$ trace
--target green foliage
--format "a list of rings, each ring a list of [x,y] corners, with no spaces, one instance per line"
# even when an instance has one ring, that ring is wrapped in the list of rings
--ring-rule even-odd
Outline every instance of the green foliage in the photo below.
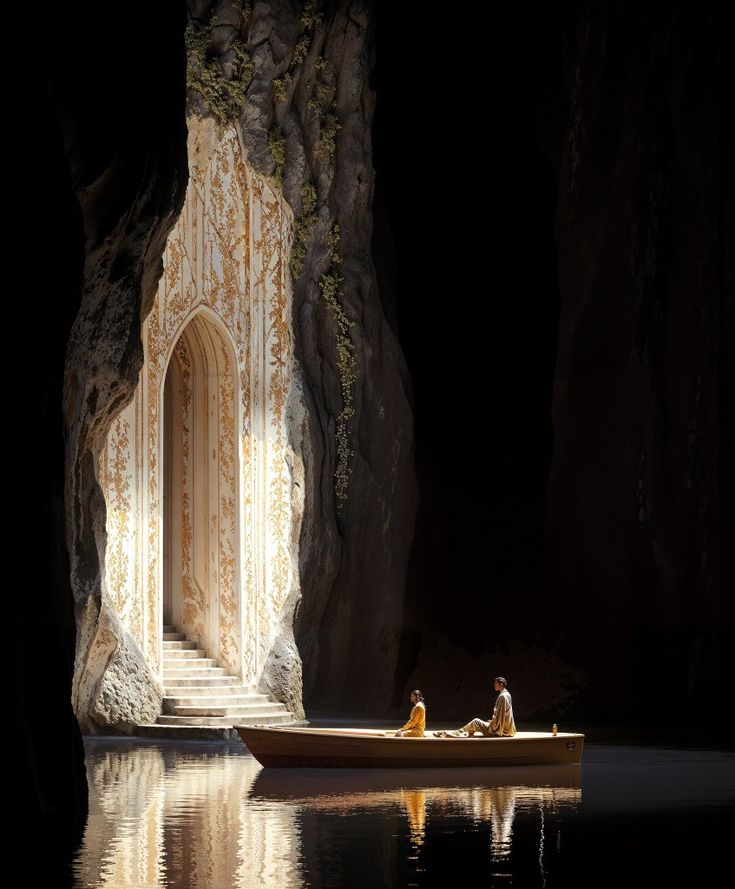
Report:
[[[292,83],[293,79],[291,74],[287,72],[286,74],[279,78],[273,80],[273,93],[277,102],[281,102],[286,101],[290,87]]]
[[[226,127],[230,122],[239,118],[245,99],[246,91],[253,77],[254,67],[240,34],[235,37],[230,48],[234,51],[235,59],[231,78],[225,77],[219,57],[211,52],[211,34],[216,22],[214,14],[205,26],[190,20],[185,33],[185,40],[187,55],[187,86],[201,95],[205,103],[221,128]],[[250,12],[242,8],[238,1],[232,4],[239,8],[245,18]]]
[[[322,81],[321,81],[316,84],[315,91],[315,97],[318,105],[324,109],[332,107],[335,93],[335,87]]]
[[[306,5],[302,13],[301,20],[302,24],[305,28],[313,31],[321,22],[323,17],[321,13],[317,11],[317,4],[316,0],[309,0]]]
[[[311,95],[307,102],[308,109],[319,112],[319,132],[315,148],[315,154],[323,161],[327,161],[335,155],[337,134],[342,127],[336,112],[336,103],[335,99],[336,87],[323,57],[319,56],[315,68],[320,75],[320,79],[313,86]]]
[[[323,160],[326,160],[334,155],[336,148],[336,140],[337,132],[341,129],[341,125],[335,113],[329,113],[325,115],[320,131],[315,149],[315,154]]]
[[[322,14],[316,12],[316,3],[310,2],[305,7],[301,21],[305,31],[300,37],[295,46],[292,58],[285,74],[273,80],[273,95],[276,103],[284,102],[288,97],[288,93],[298,68],[305,62],[311,45],[314,30],[322,20]]]
[[[311,43],[311,36],[308,34],[304,34],[300,38],[296,45],[291,65],[296,66],[303,64],[308,54]]]
[[[355,413],[353,394],[356,377],[356,365],[355,348],[348,331],[355,324],[347,318],[341,301],[344,279],[340,272],[342,258],[338,250],[340,238],[339,226],[335,225],[325,241],[330,257],[330,265],[326,274],[321,277],[319,286],[323,297],[334,322],[338,368],[343,406],[336,419],[336,438],[337,464],[335,470],[335,494],[338,512],[340,515],[346,501],[351,471],[350,460],[354,453],[350,446],[349,424]]]
[[[302,212],[311,218],[314,214],[317,206],[317,194],[316,187],[310,183],[305,183],[301,189]]]
[[[286,143],[279,127],[273,127],[269,133],[267,143],[275,164],[275,168],[274,177],[279,186],[282,184],[284,167],[285,167]]]
[[[301,189],[301,214],[294,220],[294,240],[291,255],[290,266],[292,277],[297,280],[302,274],[306,253],[306,246],[311,236],[311,231],[317,220],[316,208],[317,204],[317,195],[316,188],[310,183],[305,183]]]

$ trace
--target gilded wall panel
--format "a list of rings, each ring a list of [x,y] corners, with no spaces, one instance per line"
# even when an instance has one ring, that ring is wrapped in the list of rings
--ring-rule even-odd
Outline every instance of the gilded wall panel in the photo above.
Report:
[[[145,360],[135,404],[114,421],[100,464],[100,478],[108,503],[107,587],[117,612],[136,635],[153,666],[160,667],[163,567],[163,394],[169,360],[177,361],[181,388],[179,428],[180,536],[175,555],[180,561],[180,609],[182,628],[199,642],[206,636],[208,615],[215,615],[217,639],[211,643],[222,665],[254,687],[258,683],[277,630],[281,609],[294,583],[293,523],[298,520],[288,463],[300,459],[290,452],[287,407],[294,383],[289,260],[292,219],[280,195],[245,163],[235,129],[226,133],[204,166],[193,165],[185,205],[165,248],[163,273],[155,303],[142,329]],[[195,491],[193,486],[196,419],[195,380],[199,363],[192,350],[198,323],[208,327],[213,354],[203,364],[217,368],[218,435],[210,456],[216,467],[216,497],[207,499],[209,533],[215,534],[216,552],[211,552],[211,538],[197,544]],[[202,574],[215,589],[204,589],[195,579],[195,549],[204,547],[215,572]]]

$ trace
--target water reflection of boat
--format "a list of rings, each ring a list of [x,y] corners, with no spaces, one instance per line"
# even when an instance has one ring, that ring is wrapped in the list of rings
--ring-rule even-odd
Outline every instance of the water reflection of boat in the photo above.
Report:
[[[543,873],[544,818],[563,809],[577,809],[581,801],[581,766],[544,766],[458,769],[384,770],[263,769],[255,779],[248,795],[252,802],[265,805],[276,803],[299,814],[303,818],[312,818],[316,815],[337,816],[379,812],[384,816],[401,813],[405,818],[413,855],[417,855],[424,842],[427,818],[470,818],[476,824],[489,824],[492,861],[504,861],[510,856],[514,821],[518,814],[539,819],[539,861]]]
[[[423,768],[576,764],[581,763],[584,735],[571,733],[520,732],[513,737],[440,738],[432,736],[421,738],[395,737],[378,730],[315,729],[307,728],[234,726],[254,757],[265,767],[288,768]]]
[[[264,769],[256,776],[248,796],[255,799],[302,802],[319,800],[326,805],[330,797],[350,798],[380,796],[401,791],[422,791],[430,793],[445,789],[453,791],[480,788],[488,790],[513,787],[522,795],[545,796],[545,791],[554,789],[574,791],[576,796],[581,788],[581,766],[551,765],[547,766],[506,767],[455,769],[404,769],[344,770],[301,769],[296,772],[282,769]]]

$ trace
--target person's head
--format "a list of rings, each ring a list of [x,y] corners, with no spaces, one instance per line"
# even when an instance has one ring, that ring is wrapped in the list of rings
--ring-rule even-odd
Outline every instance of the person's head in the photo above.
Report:
[[[494,687],[497,692],[502,692],[507,686],[507,681],[504,677],[500,676],[495,678],[494,683]]]
[[[417,703],[424,700],[424,697],[421,691],[417,689],[410,692],[410,699],[413,704]]]

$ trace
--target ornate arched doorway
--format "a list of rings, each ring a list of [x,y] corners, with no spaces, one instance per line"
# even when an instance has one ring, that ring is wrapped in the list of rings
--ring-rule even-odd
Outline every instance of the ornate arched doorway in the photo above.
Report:
[[[237,374],[235,353],[227,333],[212,314],[200,311],[189,319],[173,347],[166,372],[163,399],[162,469],[163,473],[162,532],[163,571],[162,608],[163,623],[176,626],[233,674],[242,675],[240,619],[238,496]]]

